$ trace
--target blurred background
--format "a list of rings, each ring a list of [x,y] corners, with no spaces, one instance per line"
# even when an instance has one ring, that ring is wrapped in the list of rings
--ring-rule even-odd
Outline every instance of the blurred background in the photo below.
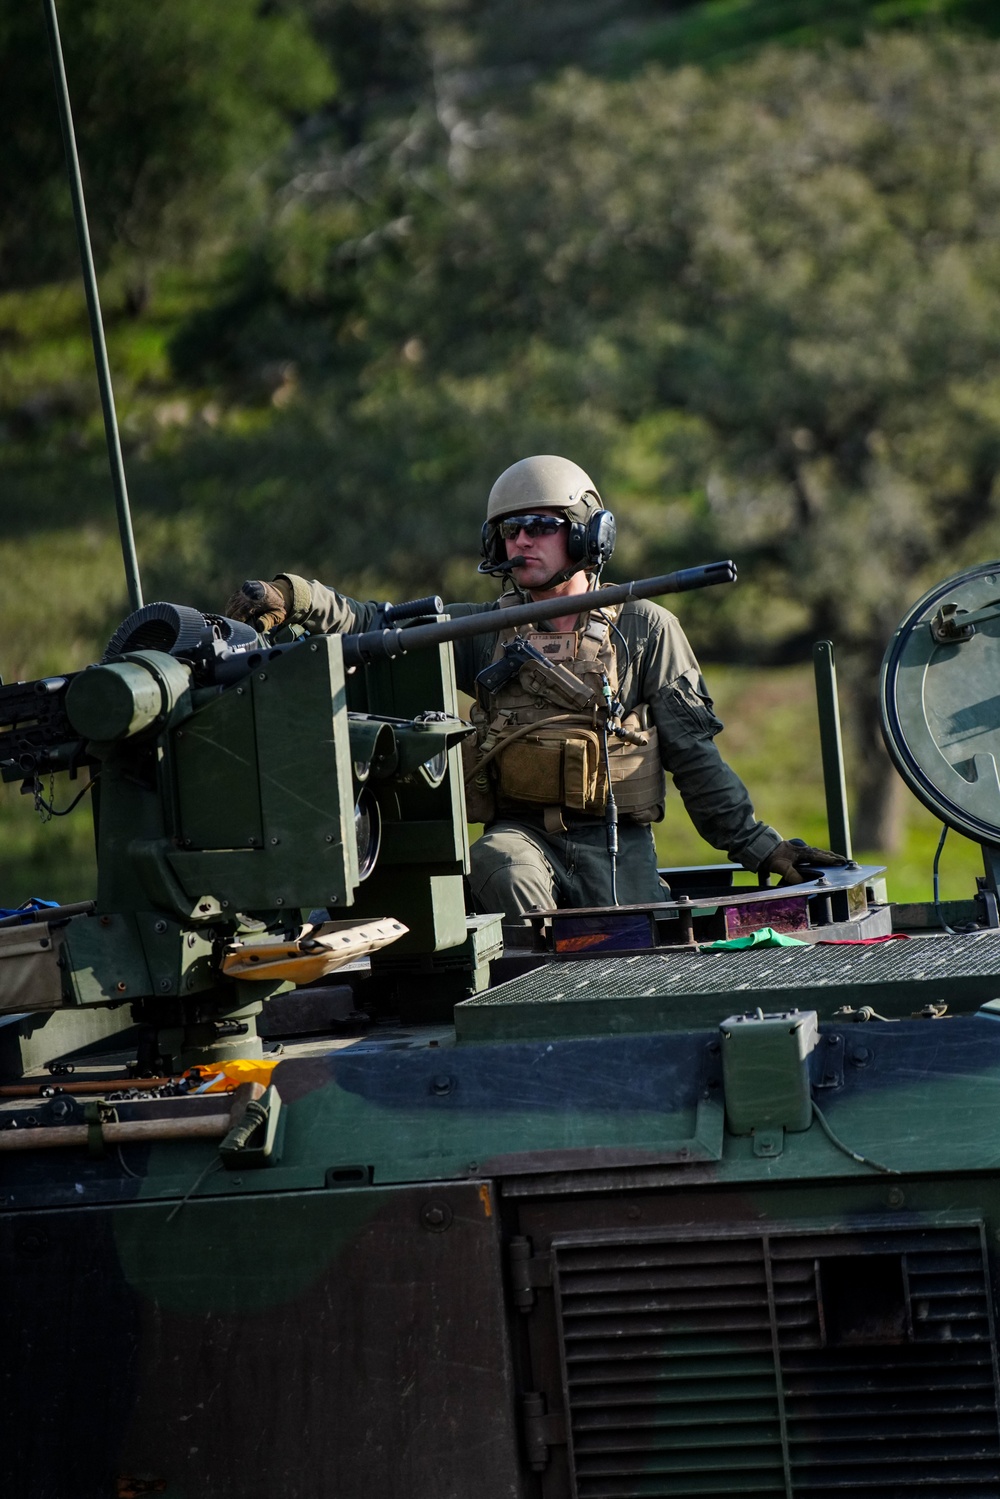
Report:
[[[986,0],[245,0],[61,0],[59,11],[100,281],[145,595],[217,609],[242,578],[295,570],[364,597],[491,597],[475,570],[486,492],[505,465],[532,452],[562,452],[590,470],[620,525],[611,581],[733,556],[740,584],[677,601],[727,727],[720,746],[751,787],[758,813],[790,836],[826,842],[810,652],[817,638],[835,642],[857,854],[890,863],[892,895],[928,899],[938,826],[902,786],[882,750],[877,711],[878,663],[900,617],[931,583],[1000,553],[1000,11]],[[7,682],[77,668],[95,659],[128,607],[41,5],[23,3],[0,12],[0,202],[0,673]],[[0,790],[0,905],[94,893],[88,810],[44,824],[16,785]],[[657,840],[670,863],[712,859],[674,799]],[[969,896],[979,851],[952,833],[942,861],[942,895]]]

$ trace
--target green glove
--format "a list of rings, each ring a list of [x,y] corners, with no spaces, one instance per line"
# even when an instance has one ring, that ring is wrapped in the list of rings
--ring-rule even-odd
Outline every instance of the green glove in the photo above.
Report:
[[[800,840],[782,840],[759,865],[758,873],[766,876],[773,874],[779,875],[779,885],[786,886],[801,883],[810,878],[809,874],[800,872],[800,867],[842,867],[849,862],[844,856],[825,850],[809,846]]]
[[[252,624],[263,632],[271,631],[284,623],[290,611],[292,602],[292,586],[285,577],[278,577],[272,583],[259,580],[247,580],[228,601],[223,612],[226,617],[245,623]]]

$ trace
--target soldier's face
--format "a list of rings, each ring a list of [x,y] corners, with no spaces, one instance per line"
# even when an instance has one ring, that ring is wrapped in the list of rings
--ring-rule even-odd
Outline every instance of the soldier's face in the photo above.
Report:
[[[565,524],[553,533],[532,536],[523,528],[513,538],[506,538],[504,543],[508,560],[518,557],[525,559],[511,571],[518,586],[530,592],[534,588],[543,586],[551,578],[569,567],[568,542],[569,526]],[[532,507],[532,513],[559,516],[560,511],[547,507]]]

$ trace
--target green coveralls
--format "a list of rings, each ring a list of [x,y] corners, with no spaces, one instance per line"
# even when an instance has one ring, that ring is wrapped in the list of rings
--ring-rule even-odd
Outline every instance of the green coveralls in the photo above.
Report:
[[[615,635],[620,697],[626,714],[645,702],[658,731],[663,766],[672,777],[695,828],[706,841],[749,869],[756,869],[782,838],[774,829],[756,819],[746,787],[720,755],[713,738],[721,729],[694,654],[675,615],[650,601],[638,600],[624,604],[615,620],[624,640]],[[471,888],[480,911],[500,911],[511,921],[530,909],[611,904],[610,870],[603,817],[565,813],[566,833],[546,833],[540,812],[528,807],[504,810],[472,846]],[[287,575],[294,591],[290,619],[313,633],[361,632],[371,627],[378,605],[349,598],[319,583]],[[656,853],[650,828],[623,817],[619,827],[618,900],[622,905],[667,899],[668,892],[656,873]],[[474,698],[476,675],[492,662],[499,634],[499,630],[454,643],[457,686]],[[499,610],[498,604],[459,603],[445,606],[452,617]]]

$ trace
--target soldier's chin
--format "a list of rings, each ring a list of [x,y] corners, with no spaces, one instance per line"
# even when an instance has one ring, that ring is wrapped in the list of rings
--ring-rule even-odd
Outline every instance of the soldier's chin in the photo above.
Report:
[[[553,583],[554,575],[550,568],[540,563],[535,563],[519,569],[514,569],[514,577],[519,586],[529,591],[536,590],[547,591]]]

